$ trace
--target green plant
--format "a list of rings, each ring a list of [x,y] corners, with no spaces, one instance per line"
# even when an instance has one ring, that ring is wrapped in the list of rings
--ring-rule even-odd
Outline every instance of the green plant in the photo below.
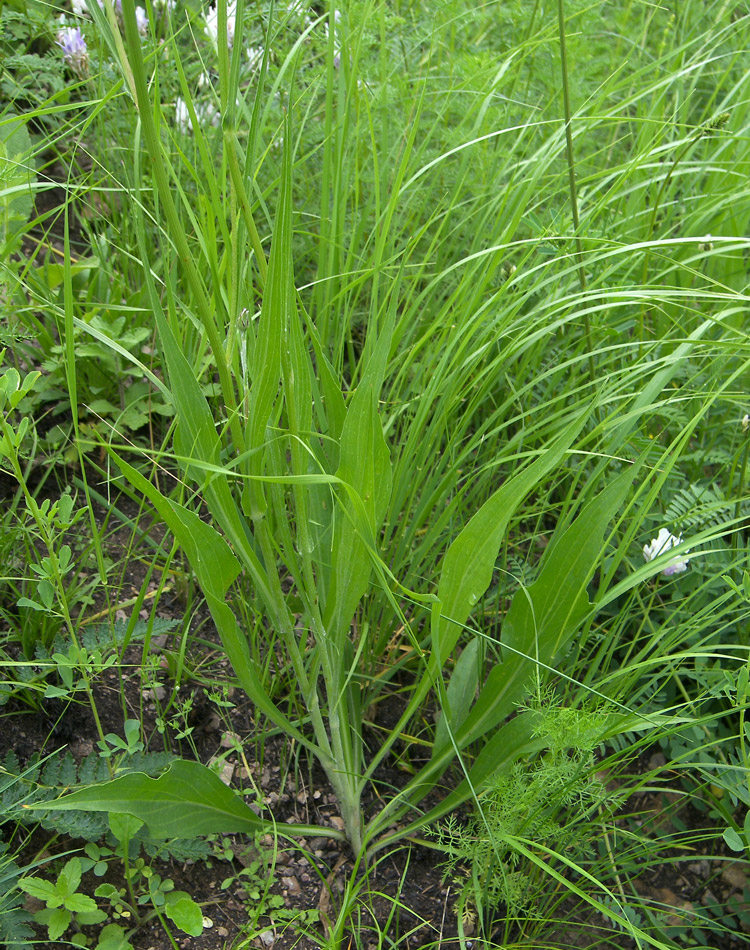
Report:
[[[33,936],[33,931],[29,925],[32,919],[30,914],[21,907],[24,901],[22,888],[18,884],[24,872],[15,861],[6,842],[0,839],[0,911],[0,939],[6,946],[24,949],[28,947]]]
[[[537,722],[535,733],[544,743],[545,753],[532,763],[516,762],[512,768],[494,777],[476,803],[475,814],[464,824],[452,816],[434,832],[438,846],[447,853],[446,876],[459,886],[457,913],[463,924],[479,919],[482,931],[490,936],[500,903],[511,918],[539,904],[546,883],[534,864],[523,860],[513,843],[543,842],[546,854],[564,853],[566,862],[577,862],[594,848],[584,831],[587,822],[618,804],[622,797],[610,794],[595,774],[594,754],[609,727],[611,716],[607,712],[556,707],[553,695],[538,697],[535,711]],[[469,864],[468,877],[456,873],[459,867]],[[617,916],[624,914],[624,907],[610,908]]]
[[[137,34],[133,5],[93,7],[85,28],[100,57],[86,82],[86,104],[57,99],[53,114],[80,157],[67,165],[61,260],[36,253],[14,272],[14,301],[31,336],[14,350],[20,367],[45,366],[44,398],[58,424],[41,438],[72,462],[99,440],[98,474],[148,501],[202,586],[239,684],[263,718],[320,761],[335,789],[353,850],[370,863],[462,805],[519,789],[519,768],[551,816],[565,799],[562,787],[547,801],[536,777],[553,759],[523,703],[553,682],[563,709],[585,710],[593,697],[617,711],[604,738],[617,749],[657,742],[684,783],[681,792],[720,817],[720,828],[743,834],[730,792],[716,805],[702,787],[719,775],[727,793],[744,766],[735,718],[745,690],[746,609],[721,586],[721,572],[738,579],[743,564],[747,444],[739,434],[750,354],[744,323],[749,222],[745,47],[750,21],[731,6],[687,0],[675,12],[639,0],[623,5],[568,0],[551,19],[539,3],[351,4],[314,9],[302,0],[294,6],[220,3],[211,24],[193,8],[152,18],[148,37]],[[128,771],[67,801],[177,828],[176,795],[191,806],[194,828],[271,829],[202,767],[177,761],[155,781]],[[588,886],[621,932],[662,942],[663,922],[606,887],[609,853],[576,865],[544,850],[541,822],[509,845],[539,882],[582,901]],[[662,529],[677,537],[686,572],[662,577],[673,554],[645,563],[642,552]],[[362,890],[353,881],[329,932],[332,946],[347,932]],[[61,676],[99,668],[68,645],[51,649]],[[384,764],[394,756],[412,772],[397,788],[382,779]],[[152,402],[175,427],[155,426]],[[559,81],[560,40],[570,64]],[[183,676],[182,650],[168,668]]]
[[[105,816],[74,812],[65,816],[40,815],[43,828],[87,841],[82,855],[71,858],[54,881],[26,876],[18,883],[22,889],[46,903],[47,907],[33,916],[36,922],[47,927],[50,939],[55,941],[72,926],[100,924],[110,917],[129,922],[131,929],[154,917],[165,917],[184,932],[196,936],[203,931],[203,917],[199,907],[186,892],[175,890],[173,881],[155,871],[154,862],[161,860],[200,860],[209,854],[208,844],[193,838],[179,841],[148,837],[137,819],[118,815]],[[32,814],[30,806],[54,799],[62,783],[92,780],[108,774],[113,752],[108,746],[104,753],[92,753],[77,767],[70,755],[50,757],[44,764],[34,760],[22,769],[12,754],[7,755],[0,770],[0,811],[3,821],[27,822]],[[163,768],[170,755],[141,753],[130,738],[131,751],[124,749],[116,751],[115,773],[122,773],[131,768],[145,775]],[[126,887],[121,891],[112,884],[103,884],[94,889],[94,896],[108,902],[109,910],[103,910],[86,892],[80,892],[82,874],[91,870],[96,877],[102,877],[113,862],[123,865]],[[129,945],[123,928],[118,924],[105,926],[100,935],[96,950],[113,947],[118,939],[124,949]],[[9,924],[21,931],[24,917],[9,916]],[[11,911],[19,903],[9,890],[9,907]],[[83,941],[83,937],[74,935],[73,943]]]
[[[94,899],[83,893],[79,893],[82,874],[80,857],[74,856],[68,860],[57,876],[56,882],[37,877],[23,877],[18,885],[27,893],[44,902],[47,906],[33,915],[36,922],[46,927],[50,941],[57,941],[73,925],[93,925],[106,921],[106,913],[100,909]]]
[[[186,476],[197,484],[211,513],[234,549],[211,527],[155,489],[121,458],[114,456],[131,483],[148,497],[185,549],[202,586],[228,654],[243,687],[262,711],[318,757],[337,793],[348,836],[356,852],[416,806],[428,786],[440,777],[460,750],[499,725],[524,690],[531,630],[520,630],[516,655],[496,666],[471,715],[466,707],[442,711],[450,731],[434,748],[432,759],[397,802],[391,802],[366,830],[359,802],[369,777],[438,680],[470,612],[491,582],[493,566],[512,513],[544,476],[558,465],[587,421],[589,412],[583,409],[534,464],[496,491],[446,551],[436,595],[404,591],[414,602],[431,606],[433,651],[418,680],[401,723],[366,767],[363,761],[361,673],[376,668],[379,658],[367,636],[355,651],[350,635],[352,622],[373,573],[396,615],[407,621],[393,593],[402,590],[377,550],[376,538],[390,499],[391,467],[377,406],[395,330],[396,294],[391,294],[380,317],[372,319],[364,346],[362,377],[347,407],[330,371],[319,393],[313,370],[313,341],[306,345],[292,284],[291,151],[287,147],[278,216],[265,280],[268,302],[253,347],[251,370],[255,382],[249,394],[248,425],[242,425],[236,384],[186,240],[160,159],[155,161],[156,182],[174,238],[186,261],[186,274],[217,365],[222,394],[229,416],[226,434],[233,455],[246,460],[236,472],[220,464],[222,446],[210,408],[149,283],[157,323],[169,371],[177,419],[177,453]],[[288,719],[263,688],[223,598],[242,566],[248,572],[283,643],[310,716],[313,741]],[[548,665],[589,607],[580,601],[600,552],[601,540],[582,546],[579,533],[602,527],[622,502],[632,474],[619,480],[617,489],[603,495],[564,541],[550,571],[569,571],[574,546],[584,550],[569,578],[570,612],[563,627],[537,657]],[[129,60],[144,126],[144,139],[155,159],[163,151],[148,111],[145,80],[132,10],[123,7]],[[282,575],[292,575],[307,628],[314,638],[315,654],[303,658]],[[291,454],[293,476],[279,475],[279,437],[267,438],[267,425],[283,412],[282,439]],[[483,761],[449,800],[454,807],[487,777]],[[511,758],[536,744],[516,722]],[[327,448],[319,435],[309,438],[314,405],[322,431],[338,433]],[[322,556],[322,538],[330,537],[332,556]],[[405,828],[412,831],[423,823],[417,818]],[[232,179],[241,199],[245,186]],[[318,693],[318,671],[325,688]],[[284,398],[277,406],[279,383]],[[391,841],[386,833],[378,846]]]
[[[25,123],[21,117],[5,114],[0,123],[0,259],[7,268],[11,253],[18,249],[18,233],[25,225],[30,215],[32,207],[32,183],[35,179],[30,138]]]
[[[137,837],[144,823],[128,815],[110,814],[109,819],[109,829],[118,843],[113,853],[122,859],[127,892],[129,901],[124,898],[125,891],[110,884],[102,884],[96,888],[95,895],[109,900],[117,916],[122,917],[126,913],[139,926],[144,920],[139,908],[150,903],[156,916],[165,915],[182,931],[192,936],[200,936],[203,931],[203,915],[199,906],[186,892],[175,890],[173,881],[160,875],[137,854],[140,847]],[[101,860],[102,854],[98,852],[96,856],[97,863]]]
[[[421,217],[439,245],[440,224],[421,207],[407,210],[413,184],[448,159],[420,152],[414,121],[375,219],[384,223],[372,232],[367,296],[348,309],[349,321],[339,330],[330,316],[333,300],[317,287],[307,308],[294,286],[293,157],[303,141],[287,121],[270,257],[257,239],[265,204],[254,207],[253,124],[247,152],[241,151],[235,125],[245,113],[234,97],[238,53],[219,48],[219,75],[228,184],[203,167],[211,222],[228,220],[220,188],[237,211],[204,262],[189,238],[196,221],[179,189],[180,169],[155,122],[133,10],[124,4],[125,49],[119,64],[135,98],[151,168],[134,156],[137,232],[148,299],[156,322],[177,424],[173,456],[188,487],[199,495],[217,528],[200,519],[182,495],[169,498],[113,449],[112,456],[130,483],[147,497],[182,545],[201,584],[239,681],[261,712],[318,757],[336,791],[353,850],[375,852],[477,795],[494,772],[539,748],[526,717],[505,721],[537,675],[563,661],[575,633],[590,624],[621,567],[618,596],[638,588],[647,571],[624,571],[627,547],[659,493],[661,475],[653,474],[629,525],[618,521],[616,542],[608,550],[606,527],[630,497],[630,483],[651,453],[627,444],[707,329],[700,323],[681,357],[649,350],[648,382],[635,399],[625,394],[635,377],[618,370],[600,394],[602,427],[598,430],[590,392],[598,377],[558,398],[554,391],[564,372],[595,359],[608,368],[609,347],[576,329],[575,316],[624,278],[616,248],[606,246],[586,257],[595,278],[579,289],[554,290],[572,269],[563,259],[545,268],[533,259],[537,240],[513,237],[539,180],[532,175],[513,191],[515,204],[494,208],[498,247],[471,255],[472,266],[447,261],[443,270],[407,283],[406,266],[422,245],[396,239]],[[492,582],[498,556],[507,551],[526,506],[552,538],[534,584],[517,592],[504,616],[499,654],[491,631],[473,636],[464,629]],[[307,719],[302,729],[273,701],[225,599],[241,569],[284,654]],[[432,693],[441,707],[443,728],[425,740],[431,756],[405,788],[375,815],[362,815],[362,791]],[[172,780],[181,791],[198,769],[183,763],[149,786],[131,777],[68,800],[102,808],[126,807],[145,818],[157,792],[169,796]],[[183,272],[179,292],[196,322],[182,326],[175,296],[162,294],[155,280],[143,201],[152,186],[162,202],[163,238],[175,249]],[[378,750],[365,754],[362,714],[406,671],[412,679],[405,712]],[[533,290],[513,296],[496,281],[512,247],[522,253]],[[341,99],[341,125],[326,138],[324,178],[333,181],[336,151],[354,107],[354,91]],[[448,775],[458,759],[464,777],[441,805],[419,812],[426,792]],[[385,629],[402,624],[409,662],[387,664]],[[521,394],[506,395],[496,382],[510,361],[531,375]],[[499,445],[508,464],[534,459],[498,489],[492,478],[500,463],[484,444]],[[620,457],[609,473],[600,461],[577,473],[568,464],[572,451]],[[242,318],[246,282],[264,296],[260,319]],[[324,188],[325,253],[347,243],[334,227]],[[216,372],[220,403],[207,399],[201,384],[206,357]],[[706,410],[704,405],[685,421],[668,469]],[[561,150],[557,138],[543,145],[537,174],[549,168]],[[340,262],[321,255],[319,272],[339,281]],[[530,332],[530,315],[537,303],[549,310]],[[587,588],[598,567],[603,579],[592,602]],[[574,335],[569,354],[557,345],[556,332]],[[330,58],[326,96],[334,97],[335,68]],[[525,398],[540,421],[526,425]],[[499,407],[487,419],[479,409],[486,401]],[[421,355],[433,327],[439,342]],[[310,649],[300,649],[300,627],[310,639]],[[366,326],[352,318],[358,307],[367,315]],[[205,148],[203,133],[195,127],[196,148]],[[252,817],[226,819],[257,828]],[[629,303],[616,318],[627,324]],[[468,316],[454,323],[453,308]],[[340,292],[357,298],[356,286]]]
[[[214,854],[219,860],[232,861],[239,860],[241,866],[221,881],[221,890],[231,888],[241,895],[248,911],[249,922],[247,930],[261,929],[266,919],[270,920],[272,926],[284,926],[293,921],[298,925],[310,925],[318,922],[320,914],[317,908],[289,909],[283,896],[270,893],[276,874],[277,850],[269,848],[263,836],[256,835],[253,844],[237,855],[230,846],[219,844],[214,847]]]
[[[63,62],[52,43],[49,6],[37,0],[21,0],[17,3],[5,2],[0,13],[0,55],[3,61],[3,67],[0,83],[4,101],[16,109],[26,111],[47,103],[50,97],[64,89]]]
[[[32,596],[20,595],[16,604],[20,612],[20,637],[25,656],[29,659],[33,656],[37,642],[48,647],[58,631],[65,628],[76,647],[77,643],[72,614],[76,606],[86,602],[85,590],[77,590],[72,581],[75,571],[73,551],[65,536],[84,513],[83,509],[74,510],[75,500],[71,493],[63,493],[55,503],[48,498],[38,502],[29,486],[29,468],[26,463],[27,439],[34,434],[34,420],[32,415],[20,414],[19,409],[23,401],[34,388],[40,376],[39,372],[28,373],[23,379],[15,368],[8,368],[0,379],[0,457],[17,483],[24,507],[21,511],[23,536],[27,539],[25,545],[28,564],[34,579],[23,577],[15,585],[26,588]],[[32,618],[35,613],[40,619],[36,624]]]
[[[175,628],[176,621],[156,618],[151,623],[133,617],[129,622],[117,621],[113,624],[93,624],[82,629],[78,646],[71,644],[59,631],[47,647],[41,638],[35,638],[31,660],[16,659],[2,648],[4,680],[0,684],[0,704],[5,704],[14,695],[31,706],[38,706],[42,699],[53,698],[75,701],[75,692],[85,689],[85,678],[79,674],[79,667],[83,665],[90,676],[94,677],[117,664],[126,646],[132,642],[148,641],[152,635],[160,636]],[[121,749],[125,740],[119,739],[112,744],[114,749]],[[110,734],[103,739],[109,740]]]

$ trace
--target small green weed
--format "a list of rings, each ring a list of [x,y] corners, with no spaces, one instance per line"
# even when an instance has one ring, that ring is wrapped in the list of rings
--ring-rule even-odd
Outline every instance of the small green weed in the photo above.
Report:
[[[606,733],[612,715],[601,711],[566,708],[553,704],[548,693],[534,709],[539,721],[534,733],[543,740],[547,752],[535,761],[515,763],[511,769],[496,777],[476,801],[476,814],[465,824],[453,815],[434,832],[439,846],[447,852],[446,877],[459,884],[458,913],[466,920],[479,919],[488,934],[492,931],[494,919],[502,904],[509,918],[515,917],[540,903],[540,896],[548,885],[544,875],[514,846],[516,842],[544,844],[544,854],[558,852],[571,862],[582,859],[595,848],[586,831],[586,824],[603,809],[610,810],[618,801],[595,775],[594,752]],[[459,869],[468,865],[468,876],[459,873]]]
[[[47,907],[35,913],[34,918],[37,923],[46,927],[50,941],[57,941],[69,928],[72,924],[85,926],[99,924],[106,920],[107,914],[100,909],[94,899],[79,891],[82,875],[81,860],[77,857],[72,857],[66,863],[54,881],[38,877],[25,877],[19,882],[22,890],[45,903]],[[86,944],[73,940],[80,946]]]

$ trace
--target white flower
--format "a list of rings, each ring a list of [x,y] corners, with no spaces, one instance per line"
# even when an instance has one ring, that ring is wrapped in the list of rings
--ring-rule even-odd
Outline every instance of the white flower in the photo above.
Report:
[[[210,7],[205,19],[205,31],[215,46],[217,46],[219,29],[218,20],[218,11],[217,7]],[[227,43],[229,50],[233,47],[236,19],[236,3],[227,3]]]
[[[182,132],[186,134],[192,131],[192,124],[187,106],[185,102],[182,98],[178,97],[175,103],[175,120],[177,128]]]
[[[750,428],[750,414],[745,414],[742,419],[741,422],[743,432],[747,432]]]
[[[221,116],[219,110],[210,102],[204,103],[195,103],[195,109],[196,117],[200,125],[204,127],[209,126],[217,127],[221,121]],[[193,126],[187,106],[183,99],[178,97],[175,102],[175,122],[178,130],[185,134],[193,132]]]
[[[218,127],[221,123],[221,115],[219,109],[210,102],[206,102],[198,106],[196,110],[197,117],[201,125],[205,126],[209,125],[213,127]]]
[[[56,43],[61,47],[64,61],[80,74],[86,73],[88,68],[88,53],[86,41],[78,27],[64,27],[57,32]]]
[[[88,9],[86,4],[86,0],[72,0],[72,12],[79,16],[88,16]]]
[[[254,71],[259,68],[263,60],[264,52],[265,52],[263,46],[255,46],[247,49],[247,56],[250,70]]]
[[[643,556],[647,563],[682,543],[682,536],[674,536],[665,528],[661,528],[656,538],[643,547]],[[683,555],[678,555],[673,558],[661,572],[665,576],[671,576],[685,571],[690,559]]]

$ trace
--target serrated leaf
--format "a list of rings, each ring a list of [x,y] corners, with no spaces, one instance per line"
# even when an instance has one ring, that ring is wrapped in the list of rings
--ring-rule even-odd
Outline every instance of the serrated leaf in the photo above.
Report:
[[[132,944],[126,939],[126,933],[124,929],[117,924],[109,924],[102,929],[96,948],[96,950],[133,950]]]
[[[39,878],[32,877],[22,879],[19,883],[20,888],[25,892],[34,897],[47,903],[57,898],[57,891],[55,886],[52,882]]]
[[[99,909],[94,899],[86,895],[75,893],[65,899],[65,907],[72,912],[78,914],[95,914],[102,913]],[[105,919],[106,915],[102,915],[101,919]]]
[[[67,752],[60,763],[59,784],[63,786],[70,786],[75,784],[77,780],[77,773],[76,764],[70,752]]]
[[[82,872],[80,859],[77,857],[72,857],[65,865],[59,874],[56,888],[59,894],[67,899],[70,895],[74,895],[77,890],[81,880]]]
[[[59,908],[52,911],[47,920],[48,935],[50,940],[55,941],[66,931],[70,924],[72,919],[71,913],[66,908]]]

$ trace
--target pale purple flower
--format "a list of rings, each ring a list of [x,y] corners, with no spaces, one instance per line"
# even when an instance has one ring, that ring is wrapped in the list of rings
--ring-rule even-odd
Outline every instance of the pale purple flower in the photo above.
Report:
[[[81,75],[86,73],[88,68],[88,51],[86,41],[78,27],[64,27],[57,32],[56,42],[61,48],[64,62]]]
[[[665,528],[661,528],[656,538],[643,547],[643,556],[647,563],[682,543],[682,536],[674,536]],[[690,559],[683,555],[677,555],[662,570],[662,575],[668,577],[685,571]]]
[[[337,8],[333,13],[334,21],[334,52],[333,63],[335,70],[340,68],[342,52],[340,36],[340,31],[341,13]],[[328,22],[323,22],[323,33],[326,39],[328,39],[329,33],[329,26]]]
[[[138,5],[135,9],[135,18],[138,31],[141,36],[146,36],[148,32],[148,18],[145,9]]]

